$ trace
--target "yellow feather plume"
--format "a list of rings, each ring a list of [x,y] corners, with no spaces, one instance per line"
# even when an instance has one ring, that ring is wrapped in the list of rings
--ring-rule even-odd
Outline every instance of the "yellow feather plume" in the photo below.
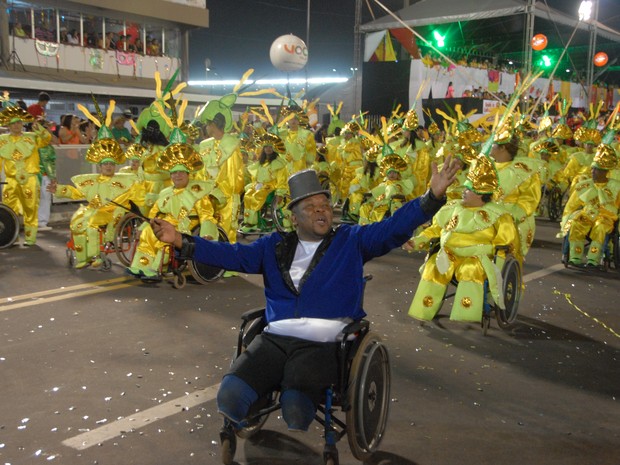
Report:
[[[161,98],[161,93],[162,89],[161,86],[162,84],[160,75],[159,71],[156,71],[154,77],[156,84],[156,96],[157,98]]]
[[[251,75],[254,71],[254,69],[250,68],[245,72],[240,80],[235,86],[233,89],[233,93],[237,93],[237,91],[241,88],[244,83]]]
[[[170,128],[174,128],[174,126],[168,115],[165,112],[163,107],[158,100],[152,103],[157,109],[159,113],[162,118]]]
[[[86,118],[93,122],[97,127],[101,127],[102,123],[95,116],[91,114],[89,110],[81,104],[76,105],[80,111],[86,116]]]
[[[115,100],[110,100],[108,110],[106,114],[105,125],[109,127],[110,127],[112,120],[112,118],[114,111],[116,103]]]

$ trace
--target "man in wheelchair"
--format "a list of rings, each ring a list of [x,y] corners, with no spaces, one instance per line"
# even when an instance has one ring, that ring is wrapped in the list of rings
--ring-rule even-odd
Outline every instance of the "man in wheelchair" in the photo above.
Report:
[[[248,245],[219,243],[181,234],[170,223],[157,219],[152,220],[153,231],[161,241],[173,244],[183,257],[231,270],[263,274],[266,300],[266,328],[235,361],[228,374],[224,376],[217,397],[218,411],[236,426],[241,425],[256,400],[279,387],[283,417],[291,430],[306,431],[313,419],[321,396],[337,379],[336,337],[347,324],[365,317],[361,304],[363,292],[363,264],[371,259],[385,254],[404,243],[418,226],[429,220],[444,203],[446,188],[455,180],[455,170],[449,159],[441,171],[434,166],[429,192],[405,204],[387,220],[367,226],[342,225],[335,230],[329,191],[322,189],[315,170],[303,170],[291,176],[288,181],[292,200],[289,205],[296,231],[289,233],[276,232],[262,237]]]
[[[618,168],[618,158],[611,144],[613,137],[609,137],[608,141],[599,145],[591,166],[591,178],[578,182],[565,207],[561,223],[562,234],[568,242],[568,255],[566,265],[596,268],[600,266],[605,242],[607,235],[611,234],[618,219],[618,214],[620,207],[620,182],[609,178],[610,171]],[[585,244],[589,237],[590,243],[584,260]]]
[[[432,225],[409,242],[410,248],[417,249],[428,248],[430,240],[439,238],[439,248],[434,253],[431,249],[421,271],[422,276],[409,310],[409,315],[417,320],[431,321],[440,309],[449,283],[455,277],[458,283],[450,318],[457,321],[482,322],[485,280],[489,281],[489,289],[495,302],[500,308],[504,308],[500,271],[502,267],[493,262],[497,246],[518,244],[518,233],[512,217],[502,205],[491,200],[499,186],[497,172],[491,159],[482,154],[471,162],[461,201],[455,200],[447,203],[434,217]],[[506,251],[500,249],[499,254],[505,258]],[[512,247],[512,253],[518,252],[518,247]]]

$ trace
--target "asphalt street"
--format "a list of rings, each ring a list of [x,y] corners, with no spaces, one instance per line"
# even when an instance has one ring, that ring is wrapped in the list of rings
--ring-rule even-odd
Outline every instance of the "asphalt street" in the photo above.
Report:
[[[221,421],[213,402],[219,381],[229,366],[242,313],[263,303],[260,277],[242,275],[205,285],[189,282],[184,289],[173,289],[169,282],[147,285],[126,276],[116,263],[109,272],[69,269],[66,258],[67,225],[56,224],[52,231],[41,232],[36,247],[18,245],[0,251],[0,463],[14,465],[45,463],[117,465],[220,464],[219,431]],[[617,465],[620,461],[620,291],[620,272],[587,272],[565,269],[560,263],[560,240],[555,237],[557,224],[540,219],[534,244],[523,271],[526,287],[515,326],[504,332],[494,320],[486,337],[478,325],[452,322],[446,317],[422,326],[406,315],[417,284],[423,256],[397,250],[368,264],[366,270],[375,277],[366,288],[365,306],[374,331],[382,337],[390,353],[392,387],[388,427],[378,452],[366,464],[433,465],[527,464],[562,465]],[[251,440],[238,442],[237,464],[322,464],[322,440],[318,423],[307,434],[290,434],[277,414],[272,414],[261,432]],[[356,464],[345,438],[338,444],[341,465]],[[441,315],[449,314],[446,302]]]

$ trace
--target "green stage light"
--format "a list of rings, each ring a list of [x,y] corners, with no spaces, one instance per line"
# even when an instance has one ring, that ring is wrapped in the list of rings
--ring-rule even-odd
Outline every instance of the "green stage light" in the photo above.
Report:
[[[548,68],[552,66],[552,59],[547,55],[543,55],[541,59],[541,63],[543,67]]]
[[[433,31],[433,36],[437,47],[441,48],[445,46],[445,35],[442,35],[436,30]]]

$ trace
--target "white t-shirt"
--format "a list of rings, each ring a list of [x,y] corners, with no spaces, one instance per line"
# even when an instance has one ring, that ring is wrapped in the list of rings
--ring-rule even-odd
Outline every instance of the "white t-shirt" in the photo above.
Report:
[[[291,336],[307,340],[318,342],[334,342],[345,326],[353,320],[346,318],[331,319],[311,318],[307,318],[293,318],[271,322],[263,331],[273,334],[285,336]],[[299,289],[299,284],[309,265],[315,253],[322,241],[314,242],[300,240],[298,244],[292,264],[289,272],[296,289]]]
[[[299,284],[309,265],[315,253],[322,241],[315,242],[300,240],[298,244],[290,270],[290,274],[294,285],[297,290],[299,290]]]

